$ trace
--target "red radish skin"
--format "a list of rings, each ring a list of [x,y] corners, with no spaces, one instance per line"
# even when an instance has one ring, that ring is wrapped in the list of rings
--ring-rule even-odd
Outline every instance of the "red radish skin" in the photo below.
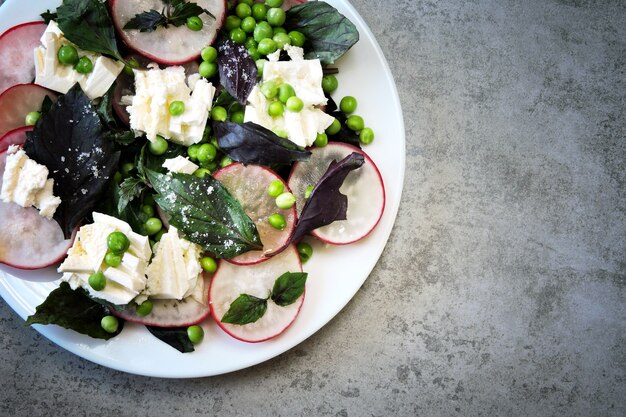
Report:
[[[0,35],[0,60],[3,64],[0,68],[0,94],[12,86],[18,84],[31,82],[35,77],[35,66],[33,56],[33,50],[39,45],[41,37],[47,26],[44,22],[29,22],[12,27]]]
[[[344,194],[348,196],[348,204],[347,219],[336,221],[326,226],[313,230],[311,234],[326,243],[337,245],[349,244],[357,241],[368,235],[379,223],[385,208],[385,190],[383,181],[379,171],[372,159],[362,150],[349,144],[337,142],[330,142],[327,146],[320,148],[311,148],[312,155],[309,160],[295,163],[288,180],[288,182],[296,198],[296,204],[298,215],[305,203],[304,193],[309,185],[315,185],[324,173],[333,159],[339,161],[353,152],[357,152],[365,156],[365,165],[349,174],[340,190]]]
[[[57,95],[45,88],[35,84],[18,84],[4,91],[0,96],[0,138],[12,130],[25,125],[25,118],[28,113],[34,111],[40,111],[45,96],[50,97],[53,101],[56,100]]]
[[[26,138],[26,133],[33,130],[33,126],[26,126],[18,128],[12,130],[3,136],[0,140],[0,152],[3,152],[7,150],[9,146],[14,145],[21,145],[25,142]]]
[[[279,209],[275,203],[275,197],[268,196],[267,191],[269,184],[278,179],[285,185],[285,192],[289,191],[288,187],[278,175],[267,168],[255,165],[245,166],[239,163],[234,163],[221,169],[214,174],[214,178],[221,182],[226,188],[241,204],[245,212],[255,223],[264,247],[262,251],[249,251],[227,261],[239,265],[249,265],[266,261],[269,254],[280,251],[286,247],[294,230],[296,216],[295,207],[288,209]],[[282,214],[286,221],[286,227],[282,230],[275,229],[269,224],[268,219],[271,214]]]
[[[203,47],[210,45],[214,42],[226,16],[227,9],[226,0],[195,0],[198,5],[210,11],[215,16],[215,20],[205,13],[200,16],[203,22],[203,27],[199,32],[192,31],[185,26],[175,27],[171,25],[167,28],[160,27],[152,32],[141,32],[137,30],[123,30],[125,24],[137,14],[153,9],[161,11],[163,7],[162,0],[109,0],[111,16],[117,32],[127,46],[144,56],[159,63],[171,65],[185,64],[198,58]]]
[[[52,265],[62,260],[71,246],[77,231],[75,231],[70,239],[64,239],[63,232],[56,221],[47,219],[41,216],[35,208],[25,208],[13,203],[5,203],[0,200],[0,263],[20,269],[30,270],[39,269]],[[0,155],[0,182],[1,184],[7,155],[5,150]]]
[[[181,300],[165,300],[151,299],[154,305],[151,313],[145,316],[141,316],[136,313],[135,307],[130,303],[126,309],[119,310],[113,309],[112,314],[129,321],[145,325],[161,327],[178,327],[194,325],[203,321],[209,316],[210,312],[209,306],[188,297],[187,299]],[[208,303],[208,296],[209,280],[205,273],[203,275],[205,290],[205,298]]]
[[[209,301],[212,317],[221,329],[234,338],[244,342],[255,343],[266,341],[282,334],[295,320],[304,302],[305,294],[289,306],[281,307],[269,300],[266,314],[254,323],[239,325],[224,323],[220,321],[233,301],[242,293],[265,298],[272,288],[276,279],[285,272],[301,272],[302,268],[295,245],[290,245],[286,250],[265,262],[248,266],[239,266],[221,260],[212,279],[209,295]]]

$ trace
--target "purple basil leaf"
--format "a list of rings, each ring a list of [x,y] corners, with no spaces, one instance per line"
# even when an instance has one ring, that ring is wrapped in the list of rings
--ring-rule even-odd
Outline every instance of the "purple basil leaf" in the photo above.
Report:
[[[66,238],[70,236],[73,229],[79,225],[85,217],[91,213],[117,168],[120,152],[114,150],[114,143],[106,138],[103,124],[91,102],[77,83],[66,94],[61,96],[49,111],[43,115],[31,133],[27,133],[27,138],[24,147],[26,154],[32,159],[48,168],[50,177],[54,179],[54,195],[61,198],[61,202],[53,217],[60,225]]]
[[[331,223],[336,220],[345,220],[348,204],[347,197],[339,191],[347,175],[352,171],[361,167],[364,163],[364,155],[354,152],[338,162],[332,161],[324,175],[320,179],[311,193],[302,210],[291,241],[296,242],[301,239],[304,235],[313,230]]]
[[[235,161],[245,164],[270,165],[277,164],[281,165],[308,159],[311,153],[303,150],[291,141],[280,137],[271,131],[259,125],[249,122],[242,124],[230,122],[214,122],[213,127],[220,149]]]
[[[228,39],[224,39],[219,43],[218,50],[219,50],[218,63],[220,82],[229,94],[238,100],[240,104],[244,105],[257,80],[257,69],[255,61],[251,58],[244,46],[236,44]]]

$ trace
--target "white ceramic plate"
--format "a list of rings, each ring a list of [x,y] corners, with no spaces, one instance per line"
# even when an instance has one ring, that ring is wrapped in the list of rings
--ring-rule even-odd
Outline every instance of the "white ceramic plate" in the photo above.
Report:
[[[327,0],[358,27],[361,39],[337,64],[340,69],[338,90],[333,95],[337,99],[349,94],[357,97],[359,103],[358,112],[376,132],[376,141],[364,148],[379,167],[386,186],[386,209],[378,227],[366,238],[352,245],[327,247],[318,243],[314,244],[314,257],[304,266],[309,275],[305,302],[297,319],[287,331],[275,339],[257,344],[250,344],[235,340],[222,331],[210,320],[204,323],[205,337],[194,353],[182,354],[151,336],[143,326],[127,323],[121,335],[107,342],[93,339],[53,325],[45,326],[35,325],[36,330],[60,346],[86,359],[111,368],[141,375],[177,378],[207,376],[221,374],[252,366],[277,356],[305,340],[328,322],[349,302],[368,276],[382,253],[392,228],[400,202],[405,166],[405,140],[402,113],[396,87],[384,56],[372,33],[353,7],[346,0]],[[31,314],[54,287],[48,281],[58,278],[54,268],[38,271],[22,271],[0,266],[0,295],[23,319]],[[8,0],[0,9],[0,34],[15,24],[39,19],[39,14],[47,9],[54,10],[60,0],[42,0],[35,2]]]

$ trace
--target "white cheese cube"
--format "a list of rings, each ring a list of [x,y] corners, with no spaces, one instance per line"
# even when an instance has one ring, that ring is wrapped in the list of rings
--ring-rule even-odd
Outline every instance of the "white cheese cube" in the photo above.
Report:
[[[35,197],[35,206],[40,210],[39,214],[51,220],[57,208],[61,204],[61,199],[53,195],[53,191],[54,179],[48,179],[43,189],[38,192]]]
[[[102,56],[98,56],[95,60],[92,72],[87,77],[85,81],[81,83],[81,86],[88,97],[93,100],[94,99],[103,96],[108,90],[124,67],[124,63]]]

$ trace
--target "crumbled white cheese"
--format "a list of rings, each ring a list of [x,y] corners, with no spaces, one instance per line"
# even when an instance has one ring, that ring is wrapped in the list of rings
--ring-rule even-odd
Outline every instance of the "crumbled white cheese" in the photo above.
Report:
[[[188,77],[189,87],[185,80],[185,72],[183,67],[173,66],[161,70],[156,67],[146,70],[135,70],[135,93],[127,110],[130,116],[130,125],[133,130],[145,133],[149,141],[155,141],[158,135],[177,143],[188,146],[201,141],[208,118],[215,92],[215,88],[206,80],[193,75]],[[169,112],[169,106],[174,101],[183,101],[185,108],[184,112],[178,116],[172,116]]]
[[[6,203],[15,203],[23,207],[29,207],[34,206],[40,210],[39,214],[49,219],[53,217],[54,213],[61,202],[60,198],[53,195],[54,179],[48,179],[49,170],[46,167],[30,159],[22,149],[12,144],[7,151],[7,155],[0,194],[0,199]]]
[[[163,167],[168,169],[171,172],[187,174],[192,174],[200,167],[188,159],[182,156],[178,156],[174,158],[166,159],[162,165]]]
[[[200,263],[201,250],[200,246],[179,237],[177,229],[171,225],[168,232],[162,235],[161,239],[155,246],[155,255],[146,271],[148,279],[147,286],[144,294],[154,298],[181,299],[187,296],[191,296],[201,303],[206,304],[203,287],[202,270]]]
[[[293,46],[286,43],[283,49],[287,52],[292,61],[300,61],[304,60],[304,52],[303,48],[297,46]]]
[[[108,90],[124,67],[124,63],[90,52],[81,50],[64,37],[56,22],[51,21],[40,39],[42,45],[35,48],[34,52],[36,76],[35,83],[61,93],[66,93],[77,81],[85,93],[92,100],[104,95]],[[88,74],[80,74],[71,66],[62,65],[58,60],[57,53],[60,47],[65,45],[73,45],[77,50],[79,56],[87,56],[93,62],[93,70]]]
[[[255,86],[248,98],[249,103],[245,110],[244,121],[256,123],[271,130],[283,130],[287,133],[289,140],[303,147],[312,145],[318,133],[323,133],[332,123],[334,118],[317,107],[325,105],[327,101],[321,86],[323,74],[320,60],[306,60],[300,59],[297,47],[286,49],[294,61],[269,61],[265,63],[262,82],[273,80],[279,83],[288,83],[293,87],[297,97],[303,101],[304,107],[300,112],[285,111],[283,116],[275,117],[269,116],[267,110],[270,103],[261,92],[259,85]]]
[[[83,226],[79,229],[73,245],[68,252],[68,256],[63,263],[59,266],[58,271],[63,273],[61,280],[69,282],[72,288],[83,287],[93,296],[117,304],[127,304],[141,292],[143,291],[146,285],[146,278],[145,273],[151,254],[148,237],[133,232],[130,226],[125,222],[110,216],[95,212],[93,213],[94,223]],[[129,238],[130,246],[123,256],[121,264],[117,267],[110,267],[103,262],[107,251],[107,238],[109,234],[118,230],[123,233]],[[100,291],[94,290],[88,283],[89,276],[100,270],[105,276],[107,282],[105,288]]]

